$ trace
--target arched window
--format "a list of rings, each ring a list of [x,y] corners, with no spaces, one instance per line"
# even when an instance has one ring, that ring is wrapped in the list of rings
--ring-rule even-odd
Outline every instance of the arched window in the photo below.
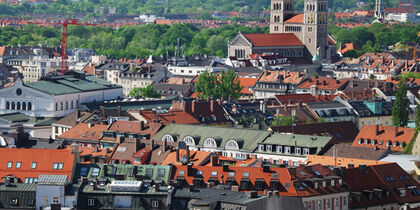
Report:
[[[74,104],[72,100],[71,102],[71,109],[75,108],[74,107]]]
[[[21,109],[21,103],[19,102],[17,102],[17,106],[16,109],[19,110]]]
[[[204,142],[204,147],[212,148],[216,148],[217,146],[216,141],[212,138],[207,138]]]
[[[66,103],[66,110],[70,107],[67,105],[69,105],[67,100]]]
[[[167,134],[162,137],[162,141],[173,142],[174,142],[174,140],[172,136],[168,134]]]
[[[56,103],[55,106],[55,110],[58,111],[58,103]]]
[[[28,110],[32,110],[32,103],[30,102],[28,102]]]
[[[6,109],[10,109],[10,102],[8,100],[6,103]]]
[[[15,102],[12,102],[11,105],[11,109],[14,110],[15,110]]]
[[[22,110],[26,110],[26,102],[22,102]]]
[[[237,142],[234,140],[230,140],[226,143],[225,148],[225,149],[234,150],[239,150],[239,146]]]
[[[281,4],[278,4],[278,10],[281,10]]]
[[[61,109],[59,110],[63,110],[64,106],[63,107],[63,102],[61,102]]]
[[[188,136],[184,137],[183,141],[189,146],[195,146],[195,142],[193,138],[191,136]]]

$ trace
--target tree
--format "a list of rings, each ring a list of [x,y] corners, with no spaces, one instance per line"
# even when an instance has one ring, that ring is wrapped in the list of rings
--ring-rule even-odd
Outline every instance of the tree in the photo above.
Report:
[[[208,99],[206,98],[219,98],[223,97],[226,98],[230,97],[234,99],[238,99],[241,95],[240,91],[242,90],[243,86],[240,85],[240,82],[233,70],[229,70],[226,72],[222,72],[220,76],[217,76],[216,74],[205,71],[201,73],[195,85],[195,91],[200,98]]]
[[[132,97],[139,98],[137,97],[152,98],[160,98],[161,96],[161,94],[156,91],[150,84],[149,86],[142,88],[137,87],[132,89],[129,93],[129,96]]]
[[[272,122],[272,126],[291,126],[292,124],[292,116],[279,116],[277,117],[278,116],[274,117],[274,121]]]
[[[407,125],[409,112],[407,108],[408,104],[407,93],[406,87],[406,83],[405,79],[401,79],[399,83],[398,84],[397,90],[395,96],[396,96],[396,100],[395,100],[392,112],[392,125],[398,127],[403,127]]]

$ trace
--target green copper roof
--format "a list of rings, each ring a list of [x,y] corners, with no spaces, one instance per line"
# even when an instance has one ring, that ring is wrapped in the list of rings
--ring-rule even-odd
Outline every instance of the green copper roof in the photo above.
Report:
[[[319,55],[317,54],[315,54],[312,59],[312,61],[319,61]]]
[[[52,78],[48,78],[41,81],[23,84],[26,86],[40,91],[52,95],[60,95],[67,94],[84,92],[100,90],[112,89],[116,88],[120,88],[122,87],[111,83],[107,81],[96,77],[92,75],[88,75],[83,72],[77,71],[72,71],[66,75]]]
[[[249,129],[226,128],[209,126],[195,125],[173,124],[169,124],[156,134],[153,138],[156,141],[160,141],[164,135],[168,134],[176,138],[175,141],[182,141],[184,137],[188,136],[192,137],[195,141],[197,146],[204,146],[204,141],[208,138],[213,138],[216,142],[218,148],[224,148],[226,144],[229,140],[235,140],[238,144],[240,150],[249,151],[251,152],[257,148],[258,143],[260,143],[270,135],[270,132],[266,131],[253,130]]]
[[[32,124],[35,126],[46,126],[50,125],[56,121],[58,120],[55,118],[37,117],[33,117],[17,112],[13,112],[15,113],[9,113],[0,115],[0,119],[1,119],[10,123],[23,123]]]

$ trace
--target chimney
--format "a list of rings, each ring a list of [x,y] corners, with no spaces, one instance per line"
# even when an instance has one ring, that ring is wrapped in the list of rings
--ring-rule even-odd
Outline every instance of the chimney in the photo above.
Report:
[[[165,152],[167,147],[167,143],[166,139],[162,142],[161,151],[164,152]]]
[[[160,190],[160,183],[159,182],[155,182],[155,192],[159,192]]]
[[[257,191],[249,191],[248,194],[248,198],[256,198],[258,194],[257,195]]]
[[[395,137],[397,137],[399,133],[398,131],[398,127],[396,125],[394,128],[394,133]]]
[[[118,116],[121,116],[121,106],[118,106],[117,109]]]
[[[102,117],[105,117],[105,107],[104,106],[100,106],[100,109]]]
[[[327,85],[326,80],[323,80],[323,85],[326,86]]]
[[[88,128],[90,128],[94,126],[95,125],[91,122],[88,123]]]
[[[210,165],[213,166],[218,166],[218,155],[214,154],[210,156]]]
[[[366,174],[366,164],[360,164],[359,167],[360,173],[362,174]]]
[[[92,183],[93,189],[96,190],[97,188],[97,183],[98,185],[97,180],[94,180]]]
[[[294,167],[290,167],[292,168],[288,168],[289,172],[292,176],[296,177],[296,168]]]
[[[210,101],[210,110],[213,114],[214,112],[214,101],[212,98]]]
[[[196,100],[193,100],[192,103],[191,108],[191,112],[194,113],[195,113],[196,109],[195,111],[196,107],[196,102],[197,104]]]
[[[148,145],[148,149],[153,150],[154,144],[154,140],[152,139],[151,138]]]
[[[341,167],[340,168],[340,174],[341,176],[345,176],[346,168],[347,167],[343,166]]]
[[[352,78],[350,81],[350,88],[354,88],[354,80]]]
[[[120,144],[124,142],[124,136],[118,136],[117,139],[117,143]]]
[[[104,176],[107,176],[108,175],[107,164],[104,164],[103,166]]]
[[[302,101],[300,100],[298,100],[298,108],[301,109],[302,109],[303,105]]]
[[[72,145],[71,143],[71,150],[72,154],[74,154],[75,161],[78,163],[80,162],[80,158],[79,145],[77,143],[73,143]]]
[[[262,168],[263,168],[263,172],[269,172],[270,170],[270,166],[268,165],[263,165]]]
[[[190,160],[190,150],[188,145],[186,146],[186,150],[187,162],[191,161]]]
[[[232,112],[236,115],[237,113],[237,109],[236,104],[233,104],[232,108]]]
[[[231,191],[239,192],[239,186],[238,185],[234,185],[231,187]]]
[[[179,153],[179,148],[176,148],[176,161],[179,162],[180,162]]]
[[[54,210],[61,210],[61,204],[59,203],[55,203],[53,199],[53,203],[51,203],[51,208],[49,209]]]
[[[144,121],[140,121],[140,131],[143,131],[145,128],[145,122]]]

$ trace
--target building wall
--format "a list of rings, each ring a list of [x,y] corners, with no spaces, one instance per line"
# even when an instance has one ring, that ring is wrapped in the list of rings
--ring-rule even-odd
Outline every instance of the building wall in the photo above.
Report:
[[[65,187],[63,186],[43,185],[37,184],[36,189],[36,208],[37,210],[41,208],[49,207],[55,197],[57,198],[59,203],[61,203],[64,208],[65,198],[64,191],[65,193]]]
[[[359,130],[365,125],[378,125],[376,124],[388,126],[392,125],[392,116],[375,116],[373,117],[360,117],[356,118],[356,125]]]
[[[302,200],[304,207],[309,210],[316,210],[320,209],[327,210],[348,210],[349,208],[349,192],[344,192],[340,193],[328,194],[319,196],[303,197]],[[328,206],[328,201],[326,200],[330,200],[329,201],[330,206]]]
[[[35,205],[31,205],[29,205],[28,201],[33,199],[34,204],[35,204],[36,192],[34,191],[0,191],[0,208],[7,209],[18,208],[25,209],[31,209],[35,208]],[[11,200],[15,198],[19,198],[18,204],[17,206],[11,205]]]
[[[78,208],[83,209],[98,209],[99,207],[102,209],[115,209],[116,207],[115,205],[117,201],[116,199],[121,198],[119,194],[89,193],[83,193],[79,192],[78,199]],[[131,209],[152,209],[151,204],[152,200],[159,200],[160,209],[169,209],[168,202],[168,198],[167,194],[156,195],[148,194],[150,195],[144,194],[140,195],[125,193],[121,195],[131,198]],[[88,206],[88,199],[94,199],[95,206]]]

